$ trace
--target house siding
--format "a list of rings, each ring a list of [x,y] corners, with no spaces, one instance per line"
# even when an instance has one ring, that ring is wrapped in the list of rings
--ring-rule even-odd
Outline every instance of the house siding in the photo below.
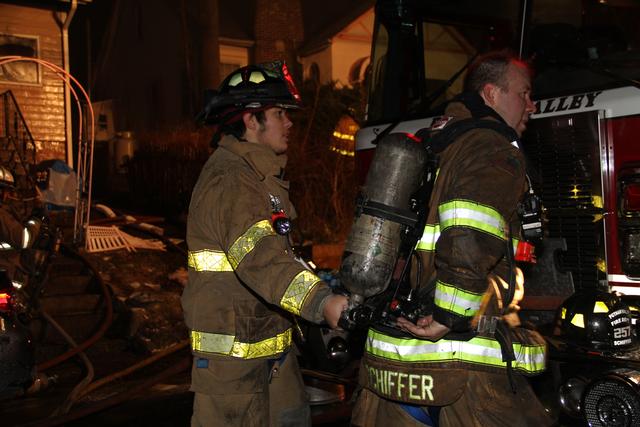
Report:
[[[65,159],[66,148],[65,139],[65,123],[64,90],[63,82],[55,73],[41,66],[40,71],[40,83],[35,85],[15,83],[0,81],[0,93],[11,90],[15,97],[22,113],[36,143],[37,155],[37,161],[54,158]],[[63,66],[62,40],[60,26],[56,23],[54,11],[15,5],[0,4],[0,34],[37,37],[38,41],[38,57],[59,66]]]

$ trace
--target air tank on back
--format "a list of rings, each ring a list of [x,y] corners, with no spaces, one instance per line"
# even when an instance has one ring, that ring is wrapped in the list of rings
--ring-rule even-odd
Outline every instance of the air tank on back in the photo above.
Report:
[[[351,293],[350,308],[361,304],[367,298],[383,292],[390,283],[398,255],[407,218],[414,216],[411,210],[411,199],[420,186],[423,176],[427,156],[422,144],[412,136],[402,133],[390,133],[379,141],[364,185],[358,198],[355,219],[345,246],[340,269],[340,282]]]

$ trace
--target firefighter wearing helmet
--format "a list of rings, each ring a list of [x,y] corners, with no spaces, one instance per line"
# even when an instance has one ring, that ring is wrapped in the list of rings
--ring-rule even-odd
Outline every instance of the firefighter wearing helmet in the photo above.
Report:
[[[291,126],[287,110],[300,108],[300,97],[284,62],[245,66],[231,73],[223,82],[218,91],[211,92],[205,108],[198,120],[216,128],[213,143],[218,146],[205,165],[195,186],[190,203],[187,230],[189,280],[182,297],[185,320],[190,332],[194,358],[191,388],[195,393],[192,426],[251,426],[310,425],[310,412],[292,344],[295,315],[316,323],[326,322],[334,328],[347,302],[346,297],[333,294],[328,286],[294,258],[288,236],[295,212],[288,196],[289,183],[282,178]]]

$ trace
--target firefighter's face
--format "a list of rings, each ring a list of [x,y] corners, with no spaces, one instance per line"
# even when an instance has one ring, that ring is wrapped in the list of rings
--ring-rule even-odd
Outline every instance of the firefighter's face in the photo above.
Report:
[[[508,67],[505,77],[507,85],[505,89],[496,86],[493,98],[493,107],[507,123],[511,127],[521,136],[525,130],[530,114],[535,113],[535,105],[530,98],[531,92],[531,84],[529,71],[524,65],[511,63]]]
[[[256,142],[269,146],[276,154],[282,154],[286,152],[288,145],[289,134],[292,123],[289,118],[286,111],[281,108],[276,107],[265,110],[265,118],[263,122],[259,124],[255,134]]]

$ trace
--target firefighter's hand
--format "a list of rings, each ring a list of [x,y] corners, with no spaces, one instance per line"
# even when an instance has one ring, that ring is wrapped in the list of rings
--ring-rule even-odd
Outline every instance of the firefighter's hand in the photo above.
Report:
[[[415,324],[404,318],[398,318],[397,325],[403,330],[421,339],[427,339],[431,341],[437,341],[449,332],[451,330],[446,326],[441,324],[433,319],[432,315],[420,317]]]
[[[323,314],[325,319],[329,326],[333,329],[337,328],[339,320],[343,311],[347,309],[348,305],[348,299],[345,295],[333,294],[328,296],[325,302],[323,309]]]

